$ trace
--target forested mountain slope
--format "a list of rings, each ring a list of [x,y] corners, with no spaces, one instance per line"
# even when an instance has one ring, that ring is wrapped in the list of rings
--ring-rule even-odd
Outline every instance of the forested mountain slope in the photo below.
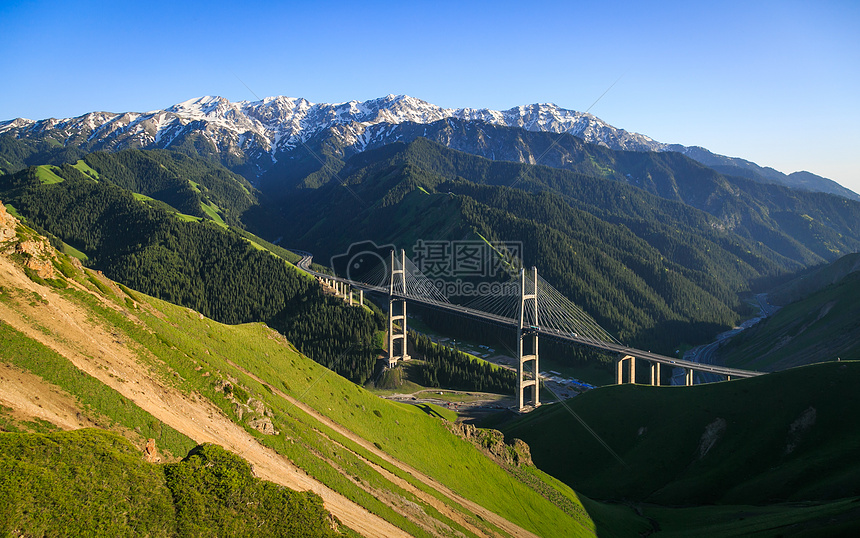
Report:
[[[368,239],[380,244],[393,243],[410,251],[418,239],[456,240],[465,238],[523,242],[525,263],[537,265],[542,275],[622,340],[671,353],[681,341],[698,341],[737,321],[738,292],[749,289],[752,281],[791,272],[839,252],[860,248],[860,204],[828,195],[799,194],[779,187],[749,183],[750,194],[730,185],[713,172],[703,169],[716,182],[707,187],[723,194],[698,193],[718,215],[648,193],[624,183],[551,168],[492,161],[457,152],[421,139],[409,144],[395,144],[354,156],[333,180],[315,174],[278,203],[267,203],[246,213],[246,222],[256,229],[287,238],[298,247],[315,252],[320,260],[346,251],[350,243]]]
[[[362,384],[372,374],[378,352],[374,336],[381,327],[381,319],[369,310],[350,309],[341,301],[325,296],[314,279],[240,235],[209,220],[185,219],[166,206],[139,199],[131,192],[108,181],[110,172],[100,173],[98,180],[67,165],[55,170],[59,182],[43,183],[34,168],[0,177],[0,196],[30,222],[84,253],[90,264],[121,283],[157,297],[191,308],[224,323],[266,321],[281,331],[311,357]]]
[[[737,321],[746,308],[737,295],[776,278],[860,249],[860,204],[836,196],[810,193],[723,176],[679,154],[620,152],[542,133],[528,133],[536,151],[566,151],[573,171],[486,159],[455,151],[421,138],[359,153],[349,160],[295,179],[294,187],[258,192],[240,177],[211,162],[174,153],[133,150],[86,155],[73,166],[29,168],[3,177],[3,196],[37,225],[91,256],[91,262],[117,278],[146,288],[151,293],[207,311],[222,300],[224,312],[211,314],[223,320],[267,319],[276,324],[285,319],[261,290],[236,291],[237,284],[214,274],[233,263],[226,243],[215,248],[223,234],[200,223],[181,223],[175,218],[156,225],[166,212],[144,216],[124,210],[94,207],[125,189],[146,202],[150,211],[171,210],[144,195],[204,219],[247,226],[271,240],[314,252],[319,263],[346,251],[350,244],[367,239],[410,249],[419,239],[521,241],[526,265],[536,264],[544,276],[620,339],[645,348],[671,353],[682,343],[701,342]],[[332,364],[342,350],[331,349],[323,360]],[[368,365],[346,374],[358,379],[367,374]],[[650,178],[641,189],[630,184],[636,178]],[[300,161],[291,163],[293,174],[303,169]],[[250,302],[230,299],[246,292]],[[184,270],[188,264],[198,266],[193,275]],[[126,216],[107,226],[117,213]],[[156,277],[156,266],[169,269]],[[208,298],[199,288],[210,285]]]
[[[216,220],[222,220],[231,225],[240,225],[242,213],[258,202],[256,190],[240,175],[230,172],[221,165],[202,159],[189,157],[183,154],[161,150],[151,151],[126,150],[114,153],[91,153],[82,158],[85,164],[104,176],[106,180],[122,188],[160,200],[185,213],[201,217],[209,216]]]

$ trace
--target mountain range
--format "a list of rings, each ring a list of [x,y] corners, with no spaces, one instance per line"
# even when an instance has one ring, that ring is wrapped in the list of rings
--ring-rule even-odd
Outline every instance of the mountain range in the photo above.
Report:
[[[220,535],[264,535],[263,522],[290,536],[300,534],[275,521],[368,536],[749,536],[856,535],[860,513],[855,449],[858,417],[844,411],[856,407],[857,351],[860,232],[860,201],[767,180],[767,169],[688,149],[717,160],[708,165],[667,147],[644,148],[654,140],[589,122],[598,120],[541,104],[508,111],[448,111],[407,97],[323,106],[281,97],[248,104],[207,97],[148,114],[95,114],[69,120],[16,120],[0,125],[0,469],[0,488],[10,500],[0,506],[0,534],[42,535],[105,527],[107,534],[197,535],[207,528]],[[482,421],[500,432],[452,422],[465,394],[499,391],[476,401],[495,402],[510,391],[510,373],[410,335],[414,361],[383,372],[378,357],[385,355],[385,316],[369,294],[363,306],[348,304],[291,263],[298,257],[273,243],[313,252],[322,264],[361,241],[415,249],[418,240],[520,242],[523,261],[622,342],[669,355],[702,343],[756,312],[746,299],[768,289],[784,308],[724,350],[727,363],[774,371],[812,361],[835,361],[747,379],[687,387],[606,386],[505,422],[506,411]],[[598,385],[613,383],[615,357],[563,345],[541,336],[541,365]],[[410,328],[510,349],[515,334],[461,317],[437,316],[410,304]],[[256,477],[319,494],[300,497],[259,483]],[[135,460],[135,450],[172,461],[163,467]],[[394,389],[415,406],[377,398]],[[205,444],[213,441],[247,459],[247,463]],[[115,433],[53,431],[96,426]]]
[[[165,229],[182,240],[136,233],[117,234],[116,218],[133,205],[132,197],[165,204],[166,213],[129,219],[129,229],[144,230],[134,219],[161,230],[164,216],[177,211],[186,219],[204,219],[315,254],[324,263],[359,240],[410,248],[418,239],[522,241],[524,259],[541,267],[542,274],[616,336],[641,347],[671,353],[685,343],[701,343],[747,314],[738,294],[761,290],[790,274],[860,250],[860,203],[852,199],[768,182],[757,171],[733,165],[705,165],[646,137],[613,128],[591,116],[539,104],[505,111],[443,109],[417,99],[391,96],[373,101],[320,106],[298,99],[272,98],[252,103],[232,103],[222,98],[201,98],[146,114],[91,114],[68,120],[15,120],[0,127],[0,196],[40,228],[90,257],[90,263],[130,286],[211,314],[222,307],[199,298],[206,295],[194,285],[207,257],[172,221]],[[201,267],[155,280],[148,268],[163,265],[165,259],[185,270],[192,259]],[[344,375],[360,380],[370,374],[367,366],[350,365]],[[276,323],[273,310],[258,318]],[[221,321],[236,322],[231,316],[226,309]],[[337,349],[319,351],[337,358]]]
[[[75,118],[31,120],[20,118],[0,122],[0,135],[10,135],[18,140],[47,142],[51,147],[78,148],[85,152],[127,149],[172,149],[216,157],[226,166],[257,183],[283,175],[283,161],[297,161],[311,149],[315,166],[324,163],[326,152],[345,159],[354,154],[398,141],[408,142],[422,135],[459,150],[493,159],[565,167],[566,161],[551,154],[553,147],[538,153],[516,140],[501,142],[493,138],[497,127],[510,127],[518,131],[569,134],[589,143],[615,150],[681,153],[724,174],[741,176],[763,183],[774,183],[804,190],[826,192],[858,200],[860,196],[833,181],[808,172],[797,172],[788,175],[743,159],[717,155],[703,148],[658,142],[647,136],[614,127],[590,114],[563,109],[553,104],[535,104],[515,107],[505,111],[465,108],[456,109],[444,108],[413,97],[388,95],[377,99],[336,104],[312,103],[304,99],[279,96],[252,102],[232,102],[222,97],[207,96],[188,100],[162,110],[124,113],[92,112]],[[473,130],[468,140],[449,132],[457,129]],[[12,162],[0,166],[12,172]]]

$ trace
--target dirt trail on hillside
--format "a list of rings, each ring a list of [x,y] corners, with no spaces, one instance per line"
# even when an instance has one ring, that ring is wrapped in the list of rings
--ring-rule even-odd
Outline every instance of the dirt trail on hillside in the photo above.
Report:
[[[71,430],[97,426],[83,412],[74,397],[58,387],[46,382],[41,378],[28,372],[0,362],[0,405],[13,409],[11,415],[13,419],[20,421],[44,420],[53,424],[64,430]]]
[[[261,379],[251,372],[229,361],[231,365],[270,389],[275,394],[287,400],[301,410],[378,457],[395,466],[427,485],[443,494],[513,536],[518,537],[538,538],[536,535],[520,527],[480,505],[457,494],[434,479],[422,473],[385,452],[355,433],[317,411],[313,408],[294,398]],[[383,475],[393,482],[414,494],[447,516],[462,524],[471,530],[475,528],[470,524],[465,524],[461,515],[453,516],[451,508],[432,496],[419,490],[405,481],[397,478],[387,472]],[[382,469],[374,464],[377,470]]]
[[[330,489],[307,475],[278,453],[259,444],[255,438],[233,422],[208,400],[186,395],[170,387],[151,373],[149,367],[139,361],[137,355],[145,350],[133,349],[131,343],[122,342],[119,335],[112,334],[102,326],[89,320],[88,313],[49,288],[36,284],[24,275],[21,269],[4,256],[0,256],[0,281],[11,288],[38,294],[42,300],[17,299],[14,310],[8,303],[0,303],[0,320],[65,357],[78,368],[115,390],[163,422],[199,443],[209,442],[220,445],[248,460],[253,466],[258,477],[298,490],[310,490],[322,496],[326,508],[347,526],[365,536],[406,537],[405,532]],[[26,401],[10,395],[15,390],[36,391],[37,383],[29,383],[20,375],[20,383],[4,385],[4,401],[15,404],[15,408],[23,411]],[[72,428],[82,426],[64,419],[58,426]]]

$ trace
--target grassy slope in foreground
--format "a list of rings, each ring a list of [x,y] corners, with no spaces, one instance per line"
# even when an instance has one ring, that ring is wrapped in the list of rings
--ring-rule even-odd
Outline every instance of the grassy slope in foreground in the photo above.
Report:
[[[71,302],[84,312],[79,323],[93,323],[111,331],[111,345],[121,342],[169,384],[196,399],[203,396],[266,445],[280,451],[316,479],[415,536],[435,535],[402,508],[417,504],[419,512],[436,521],[432,525],[468,535],[499,533],[495,524],[475,516],[473,510],[426,485],[382,459],[380,454],[362,447],[280,396],[284,392],[322,412],[374,444],[444,484],[453,491],[540,535],[594,535],[594,525],[574,492],[533,468],[525,470],[529,484],[536,484],[542,495],[507,472],[467,442],[449,433],[441,420],[431,418],[415,407],[392,403],[376,397],[299,354],[282,337],[261,324],[230,326],[219,324],[190,311],[104,282],[87,272],[67,269],[64,278],[73,283],[57,290],[39,285],[41,300],[33,302],[32,293],[6,288],[3,295],[11,311],[30,317],[36,310]],[[27,345],[42,349],[17,332],[10,337],[15,346],[3,346],[7,361],[19,355],[13,347]],[[277,434],[266,435],[252,428],[252,419],[261,419],[269,417]],[[251,404],[251,399],[261,402],[265,413],[256,413],[240,404]],[[438,508],[453,516],[449,517],[437,511],[428,495],[444,503]],[[62,377],[51,381],[74,394]],[[228,393],[218,384],[230,379],[233,389]],[[50,337],[51,326],[33,327]],[[411,486],[396,485],[388,472]],[[88,405],[86,391],[77,395]],[[130,418],[121,426],[135,428]],[[74,313],[66,312],[58,322]]]
[[[87,534],[114,535],[130,534],[136,531],[143,536],[168,536],[176,525],[170,492],[165,486],[164,477],[155,465],[146,463],[137,449],[126,440],[114,434],[98,430],[78,430],[70,433],[36,434],[0,433],[0,495],[5,500],[0,506],[0,534],[7,536],[22,534],[31,536],[52,535],[82,536]]]
[[[255,478],[248,463],[216,446],[206,445],[198,447],[182,462],[161,465],[145,462],[137,448],[116,434],[96,429],[46,434],[0,433],[0,496],[5,500],[0,506],[0,534],[36,536],[193,536],[214,534],[221,536],[341,536],[330,527],[321,498],[311,494],[295,492]]]
[[[585,494],[601,499],[624,498],[640,501],[682,505],[712,503],[755,503],[833,499],[860,495],[860,462],[851,456],[860,444],[860,415],[854,412],[860,403],[860,361],[813,365],[744,380],[695,386],[691,388],[624,385],[593,390],[566,403],[625,461],[626,467],[614,459],[561,405],[542,409],[504,427],[506,435],[518,437],[530,444],[535,463]]]
[[[440,420],[431,417],[414,407],[381,399],[299,354],[262,324],[227,326],[189,314],[186,309],[135,294],[140,299],[156,307],[164,317],[141,314],[141,318],[166,342],[188,353],[196,362],[164,355],[169,366],[176,369],[193,390],[211,391],[211,380],[200,376],[205,372],[218,371],[235,378],[252,396],[271,406],[274,412],[273,422],[282,435],[262,438],[262,442],[287,455],[299,465],[334,489],[338,489],[338,478],[319,466],[321,462],[293,448],[295,442],[315,444],[321,441],[310,439],[302,424],[309,418],[271,391],[275,388],[301,401],[399,459],[437,480],[459,494],[482,505],[505,518],[537,534],[548,536],[560,531],[569,536],[593,534],[593,525],[583,508],[579,518],[570,516],[506,472],[467,442],[451,434]],[[575,493],[558,483],[559,494],[579,504]],[[315,425],[330,436],[345,442],[327,428]],[[244,371],[253,372],[265,385],[248,376]]]

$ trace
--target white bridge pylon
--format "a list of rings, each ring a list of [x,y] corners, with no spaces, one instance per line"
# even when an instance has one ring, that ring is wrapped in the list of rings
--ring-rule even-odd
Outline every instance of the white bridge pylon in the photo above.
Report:
[[[398,283],[397,289],[406,291],[405,251],[401,250],[399,263],[395,263],[395,254],[393,249],[390,255],[391,276],[389,281],[388,306],[388,367],[394,367],[399,362],[410,358],[407,352],[407,330],[406,307],[406,298],[402,295],[395,295],[395,283]]]
[[[395,367],[399,362],[410,359],[407,350],[407,328],[406,305],[407,296],[424,296],[427,301],[444,303],[453,306],[438,290],[405,256],[405,250],[401,249],[398,256],[392,249],[389,260],[390,274],[388,281],[388,368]],[[517,318],[518,365],[517,372],[517,410],[522,411],[537,408],[540,404],[540,380],[538,354],[538,281],[537,268],[532,266],[531,273],[528,278],[524,269],[520,269],[519,282],[519,310]],[[532,388],[530,401],[526,401],[526,390]]]
[[[537,267],[532,267],[533,279],[526,279],[525,269],[520,269],[520,297],[519,322],[517,331],[518,349],[517,388],[517,407],[520,412],[526,410],[525,392],[528,387],[532,387],[532,395],[531,404],[532,408],[537,408],[540,404],[540,382],[538,352],[538,288]],[[531,372],[527,371],[527,362],[532,364]]]

